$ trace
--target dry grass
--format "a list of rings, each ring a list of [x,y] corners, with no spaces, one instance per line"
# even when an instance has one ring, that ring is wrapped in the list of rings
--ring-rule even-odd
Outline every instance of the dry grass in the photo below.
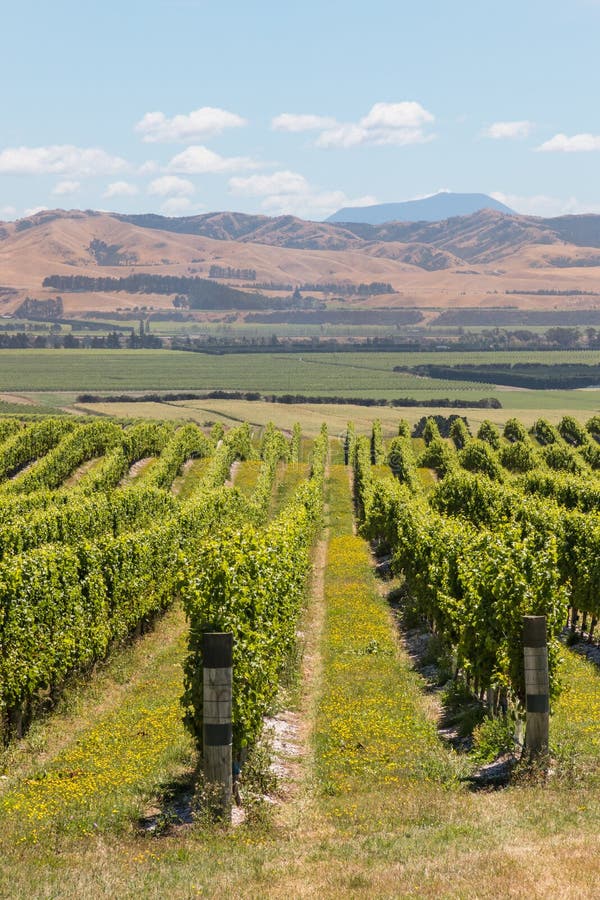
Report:
[[[352,405],[318,404],[276,405],[264,402],[228,401],[209,400],[182,402],[176,405],[151,403],[107,403],[91,404],[80,407],[90,413],[98,412],[117,417],[163,418],[189,420],[204,424],[208,421],[222,421],[226,426],[247,421],[254,426],[260,427],[275,419],[280,429],[290,430],[296,421],[300,422],[304,434],[313,437],[318,435],[322,423],[326,421],[330,434],[341,437],[345,432],[348,421],[354,422],[358,434],[370,434],[374,416],[380,419],[386,439],[396,435],[400,419],[406,419],[412,426],[423,417],[439,414],[445,417],[455,412],[466,417],[473,432],[487,419],[502,427],[508,419],[516,415],[528,428],[541,416],[556,424],[565,415],[574,415],[581,421],[587,420],[600,405],[595,391],[571,391],[568,398],[554,398],[555,392],[535,392],[523,392],[531,406],[514,407],[507,402],[503,409],[452,409],[436,407],[402,408],[395,409],[382,407],[376,409]],[[555,405],[556,399],[564,405]]]
[[[371,297],[371,306],[435,307],[520,305],[527,309],[547,308],[549,297],[525,296],[517,298],[501,293],[505,290],[534,290],[541,285],[559,290],[597,290],[597,268],[550,268],[544,258],[555,255],[583,257],[596,251],[563,244],[553,246],[533,243],[503,255],[498,262],[503,273],[500,279],[495,264],[462,264],[432,273],[399,260],[410,245],[384,242],[363,246],[351,239],[344,249],[330,250],[326,235],[320,237],[322,249],[292,249],[260,243],[219,240],[137,227],[105,215],[75,212],[19,232],[10,223],[6,226],[9,233],[0,246],[0,265],[4,285],[16,287],[19,296],[2,309],[11,313],[26,294],[37,297],[55,296],[57,291],[41,288],[44,277],[51,274],[96,274],[95,261],[87,250],[93,238],[120,245],[122,251],[136,256],[135,266],[125,271],[170,275],[207,276],[211,264],[256,269],[257,280],[293,283],[348,280],[354,283],[377,281],[391,282],[398,292],[388,297]],[[115,294],[63,293],[66,314],[72,316],[86,310],[112,310],[138,307],[173,308],[170,296]],[[598,302],[596,297],[574,296],[560,298],[563,308],[588,308]],[[124,275],[123,267],[105,266],[102,274],[117,277]],[[315,227],[305,223],[306,238],[315,242]]]

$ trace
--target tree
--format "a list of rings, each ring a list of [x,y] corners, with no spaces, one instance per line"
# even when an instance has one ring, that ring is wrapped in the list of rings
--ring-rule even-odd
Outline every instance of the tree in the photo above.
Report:
[[[546,340],[551,343],[554,343],[566,348],[576,345],[580,341],[581,334],[579,328],[565,327],[554,327],[548,329],[545,333]]]

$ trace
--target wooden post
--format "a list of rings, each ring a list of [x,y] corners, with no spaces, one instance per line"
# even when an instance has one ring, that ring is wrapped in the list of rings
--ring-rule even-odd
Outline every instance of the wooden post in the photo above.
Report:
[[[547,753],[549,744],[549,686],[546,620],[544,616],[523,616],[523,637],[526,704],[526,725],[525,748],[531,756]]]
[[[209,802],[213,805],[215,816],[222,819],[231,818],[232,785],[232,664],[233,634],[212,632],[203,634],[203,771],[208,792]]]

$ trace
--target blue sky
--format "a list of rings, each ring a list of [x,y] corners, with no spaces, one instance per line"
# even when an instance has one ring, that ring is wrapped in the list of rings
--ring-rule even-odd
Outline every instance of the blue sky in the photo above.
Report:
[[[179,215],[226,209],[322,219],[343,205],[410,199],[443,189],[493,194],[520,212],[543,215],[600,210],[600,123],[598,47],[600,35],[600,0],[461,0],[423,0],[419,3],[382,0],[305,0],[299,3],[238,0],[77,0],[22,0],[3,9],[0,42],[5,79],[0,98],[0,218],[13,219],[39,207],[86,208]]]

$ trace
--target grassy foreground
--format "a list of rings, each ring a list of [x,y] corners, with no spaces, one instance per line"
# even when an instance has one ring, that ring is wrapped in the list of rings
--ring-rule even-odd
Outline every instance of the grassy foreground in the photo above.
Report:
[[[300,779],[288,800],[227,832],[196,822],[151,835],[139,828],[139,816],[151,810],[172,781],[191,772],[196,759],[178,717],[185,624],[176,608],[142,641],[125,650],[68,707],[36,726],[4,762],[6,776],[0,783],[0,896],[21,898],[296,897],[594,897],[600,876],[597,847],[600,818],[600,747],[596,736],[600,702],[600,675],[595,667],[565,650],[566,689],[557,705],[551,728],[562,752],[559,776],[544,785],[520,784],[501,791],[473,792],[458,780],[463,763],[438,740],[424,683],[412,670],[370,564],[369,547],[353,533],[352,502],[346,468],[333,465],[328,484],[328,548],[322,591],[316,590],[309,606],[323,605],[323,632],[309,609],[304,628],[306,641],[321,647],[319,672],[302,707],[307,718]]]

